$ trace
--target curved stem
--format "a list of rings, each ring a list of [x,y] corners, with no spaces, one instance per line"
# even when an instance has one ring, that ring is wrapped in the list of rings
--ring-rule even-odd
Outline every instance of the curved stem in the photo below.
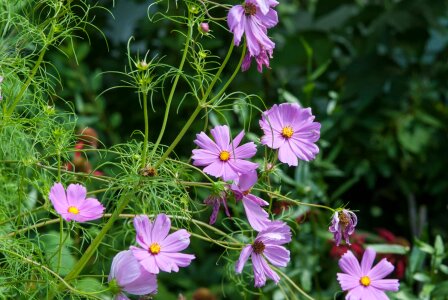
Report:
[[[187,38],[185,42],[185,46],[183,52],[183,54],[179,68],[171,89],[168,100],[162,125],[159,135],[153,147],[153,149],[151,153],[151,157],[153,157],[160,143],[165,131],[170,109],[171,104],[181,73],[188,53],[188,49],[190,42],[192,33],[192,29],[193,25],[188,23],[188,27]]]
[[[147,99],[147,93],[145,92],[143,92],[143,104],[144,116],[145,128],[144,141],[142,159],[142,163],[141,168],[144,168],[146,165],[146,158],[147,154],[149,129],[148,118]]]
[[[273,266],[270,267],[272,268],[276,271],[292,286],[307,299],[312,300],[314,300],[314,298],[313,298],[304,291],[293,281],[283,272],[278,268]]]

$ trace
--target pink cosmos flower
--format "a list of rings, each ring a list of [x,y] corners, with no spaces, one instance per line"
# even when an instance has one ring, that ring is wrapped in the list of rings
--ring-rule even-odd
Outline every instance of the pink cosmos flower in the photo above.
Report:
[[[231,142],[229,127],[225,125],[223,126],[217,126],[210,131],[216,142],[212,140],[203,132],[197,134],[194,143],[202,149],[193,149],[193,164],[196,166],[206,166],[204,172],[216,177],[221,177],[225,181],[235,179],[241,174],[249,172],[257,168],[258,164],[243,160],[253,157],[256,152],[256,145],[252,142],[247,143],[240,146],[239,145],[244,135],[244,131],[241,131]]]
[[[250,193],[250,191],[257,181],[258,179],[256,171],[252,171],[252,172],[241,175],[238,179],[234,181],[230,188],[234,194],[237,201],[242,201],[248,220],[253,229],[257,231],[260,231],[266,228],[271,223],[268,213],[260,206],[265,206],[269,204],[269,203],[262,199]]]
[[[228,14],[227,20],[230,30],[234,35],[234,43],[237,47],[240,43],[243,32],[245,35],[248,49],[250,56],[258,56],[261,52],[266,51],[272,54],[272,50],[275,48],[275,44],[271,41],[267,35],[267,29],[275,26],[278,22],[277,12],[271,8],[277,5],[278,1],[268,0],[247,0],[241,5],[232,6]],[[263,10],[268,12],[262,13],[261,8],[257,5],[262,4]]]
[[[341,209],[343,210],[336,211],[333,215],[331,226],[329,227],[329,231],[334,234],[334,239],[338,247],[341,241],[341,238],[344,238],[345,242],[350,246],[349,236],[353,234],[355,230],[357,223],[357,217],[355,213],[351,211],[346,209]]]
[[[339,266],[344,273],[337,273],[337,278],[341,286],[344,291],[349,291],[345,298],[348,300],[359,300],[372,299],[385,300],[389,299],[383,291],[398,291],[399,287],[399,283],[397,279],[382,279],[394,271],[394,266],[385,259],[382,259],[376,266],[372,268],[376,253],[373,249],[367,248],[364,254],[360,265],[358,261],[351,251],[346,252],[339,261]]]
[[[108,279],[112,291],[116,293],[115,298],[116,300],[123,299],[130,299],[122,292],[126,292],[135,295],[143,295],[157,293],[157,280],[156,275],[150,273],[145,270],[135,258],[130,250],[120,252],[114,257]]]
[[[69,221],[73,220],[77,222],[85,222],[101,218],[105,209],[103,205],[95,198],[86,198],[86,188],[79,184],[70,184],[67,189],[67,194],[61,183],[55,183],[51,189],[49,195],[49,197],[57,213],[61,215],[64,220]]]
[[[134,256],[147,271],[154,274],[158,274],[160,270],[167,272],[178,272],[179,268],[188,266],[195,257],[194,255],[181,253],[178,252],[187,248],[190,242],[190,234],[184,229],[179,230],[171,234],[168,234],[171,226],[171,222],[168,216],[164,214],[158,214],[153,224],[146,215],[139,215],[134,218],[134,226],[136,230],[136,241],[142,248],[131,246],[130,249]]]
[[[283,222],[275,221],[267,228],[260,232],[258,234],[253,244],[244,247],[236,264],[235,270],[237,274],[241,273],[244,266],[250,255],[252,262],[255,282],[254,287],[261,287],[265,285],[267,277],[278,283],[280,279],[277,273],[270,268],[267,262],[268,261],[273,265],[279,267],[285,267],[290,259],[290,253],[286,248],[280,245],[291,242],[291,232],[289,227]]]
[[[320,149],[314,143],[319,139],[321,124],[313,121],[315,117],[311,114],[311,108],[302,108],[297,104],[284,103],[279,105],[275,105],[270,109],[262,114],[262,118],[259,123],[264,133],[261,139],[261,143],[273,149],[279,149],[278,157],[281,162],[286,163],[290,166],[298,166],[298,158],[307,161],[313,160]]]

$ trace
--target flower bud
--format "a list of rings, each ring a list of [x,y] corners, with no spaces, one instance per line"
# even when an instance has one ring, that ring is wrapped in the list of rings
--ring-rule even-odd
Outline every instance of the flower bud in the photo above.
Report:
[[[210,31],[209,24],[205,22],[202,22],[199,26],[199,30],[202,34],[206,34]]]

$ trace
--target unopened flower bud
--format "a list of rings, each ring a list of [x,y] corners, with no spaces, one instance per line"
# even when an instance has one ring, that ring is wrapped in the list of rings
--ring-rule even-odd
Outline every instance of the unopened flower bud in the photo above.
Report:
[[[199,30],[202,34],[206,34],[210,31],[209,24],[205,22],[202,22],[199,26]]]

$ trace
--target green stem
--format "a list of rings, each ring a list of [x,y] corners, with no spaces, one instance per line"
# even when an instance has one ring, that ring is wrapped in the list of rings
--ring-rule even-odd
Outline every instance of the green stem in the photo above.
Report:
[[[109,230],[111,229],[114,223],[118,218],[120,214],[125,208],[128,204],[131,198],[129,193],[123,193],[118,202],[118,206],[111,216],[109,220],[89,246],[72,270],[65,276],[64,280],[68,282],[76,278],[81,272],[84,268],[87,263],[93,255],[99,246]]]
[[[59,241],[58,252],[58,256],[56,272],[59,273],[60,267],[61,266],[62,254],[63,236],[63,220],[61,216],[59,217],[60,221],[60,232]]]
[[[271,265],[271,269],[272,268],[276,271],[292,286],[307,299],[312,300],[314,300],[314,298],[313,298],[304,291],[293,281],[283,272],[278,268]]]
[[[141,168],[144,168],[146,165],[146,160],[148,144],[149,127],[148,120],[147,98],[147,93],[145,92],[143,92],[143,106],[144,114],[145,130],[144,141],[142,159],[142,163]]]
[[[202,109],[201,105],[198,105],[195,110],[190,116],[190,117],[179,133],[169,147],[163,154],[161,158],[156,162],[154,167],[157,169],[163,162],[174,149],[185,134],[186,132],[194,121],[201,110]]]
[[[41,52],[36,63],[33,68],[30,75],[25,83],[13,101],[13,102],[9,109],[7,110],[5,115],[7,116],[11,115],[14,111],[15,108],[23,96],[28,87],[31,83],[41,64],[43,60],[45,54],[47,50],[50,43],[46,43],[41,51]],[[54,26],[52,26],[50,32],[48,36],[48,41],[52,42],[51,41],[53,37],[54,31]]]
[[[151,153],[151,157],[153,157],[160,143],[165,131],[170,109],[171,103],[174,96],[175,91],[187,56],[192,33],[192,29],[193,25],[189,23],[188,27],[187,38],[185,42],[185,46],[183,52],[183,54],[179,68],[171,89],[167,103],[167,104],[161,129],[158,137],[154,145],[153,149]]]

